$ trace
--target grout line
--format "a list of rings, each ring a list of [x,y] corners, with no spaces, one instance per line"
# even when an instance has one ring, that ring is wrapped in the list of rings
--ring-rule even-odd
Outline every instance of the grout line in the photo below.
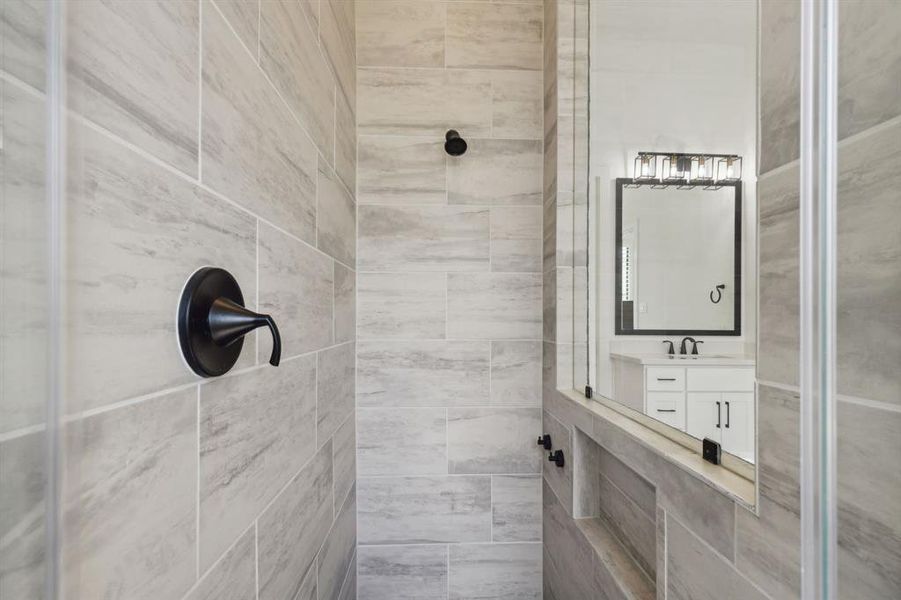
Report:
[[[194,583],[184,594],[183,598],[187,598],[223,560],[225,556],[235,548],[240,540],[253,528],[255,524],[251,523],[252,524],[242,531],[222,553],[198,579]]]
[[[197,582],[200,578],[200,513],[200,481],[201,477],[200,468],[200,451],[201,445],[200,441],[201,419],[201,385],[198,383],[196,398],[196,461],[196,481],[195,508],[196,512],[195,547],[195,556],[196,566],[195,573]]]

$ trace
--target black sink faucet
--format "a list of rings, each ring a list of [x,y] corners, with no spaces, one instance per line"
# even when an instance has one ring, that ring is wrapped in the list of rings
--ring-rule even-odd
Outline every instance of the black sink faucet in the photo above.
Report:
[[[672,341],[670,340],[664,340],[660,343],[668,344],[667,354],[671,356],[674,355],[674,345]]]
[[[688,354],[688,350],[686,346],[686,341],[689,341],[696,346],[697,342],[694,338],[685,336],[682,340],[680,346],[680,355],[684,355]]]

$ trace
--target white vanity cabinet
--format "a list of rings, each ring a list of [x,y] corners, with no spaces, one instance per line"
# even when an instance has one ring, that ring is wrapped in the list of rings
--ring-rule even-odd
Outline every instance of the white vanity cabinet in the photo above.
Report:
[[[731,357],[727,359],[682,358],[664,359],[620,355],[614,357],[616,364],[614,372],[615,399],[698,439],[709,438],[719,442],[725,451],[749,461],[754,461],[755,393],[755,368],[752,360]]]

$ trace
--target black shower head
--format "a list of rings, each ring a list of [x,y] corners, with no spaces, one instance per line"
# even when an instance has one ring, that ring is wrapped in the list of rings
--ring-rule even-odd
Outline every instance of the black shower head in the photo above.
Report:
[[[446,134],[446,141],[444,146],[447,153],[452,156],[459,156],[465,153],[467,149],[467,143],[459,134],[456,130],[449,130]]]

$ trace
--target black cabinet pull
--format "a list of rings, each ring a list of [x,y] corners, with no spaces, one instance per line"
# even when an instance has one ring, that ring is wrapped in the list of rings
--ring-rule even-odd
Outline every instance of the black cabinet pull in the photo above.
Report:
[[[657,412],[668,413],[673,413],[677,412],[676,409],[657,409],[656,408]]]
[[[731,419],[730,414],[730,403],[731,402],[727,401],[725,403],[727,411],[726,422],[725,426],[726,428],[730,428],[730,423]]]
[[[659,378],[658,376],[657,381],[674,381],[677,379],[675,378]]]
[[[721,402],[717,400],[716,404],[717,410],[717,421],[716,428],[721,428]]]

